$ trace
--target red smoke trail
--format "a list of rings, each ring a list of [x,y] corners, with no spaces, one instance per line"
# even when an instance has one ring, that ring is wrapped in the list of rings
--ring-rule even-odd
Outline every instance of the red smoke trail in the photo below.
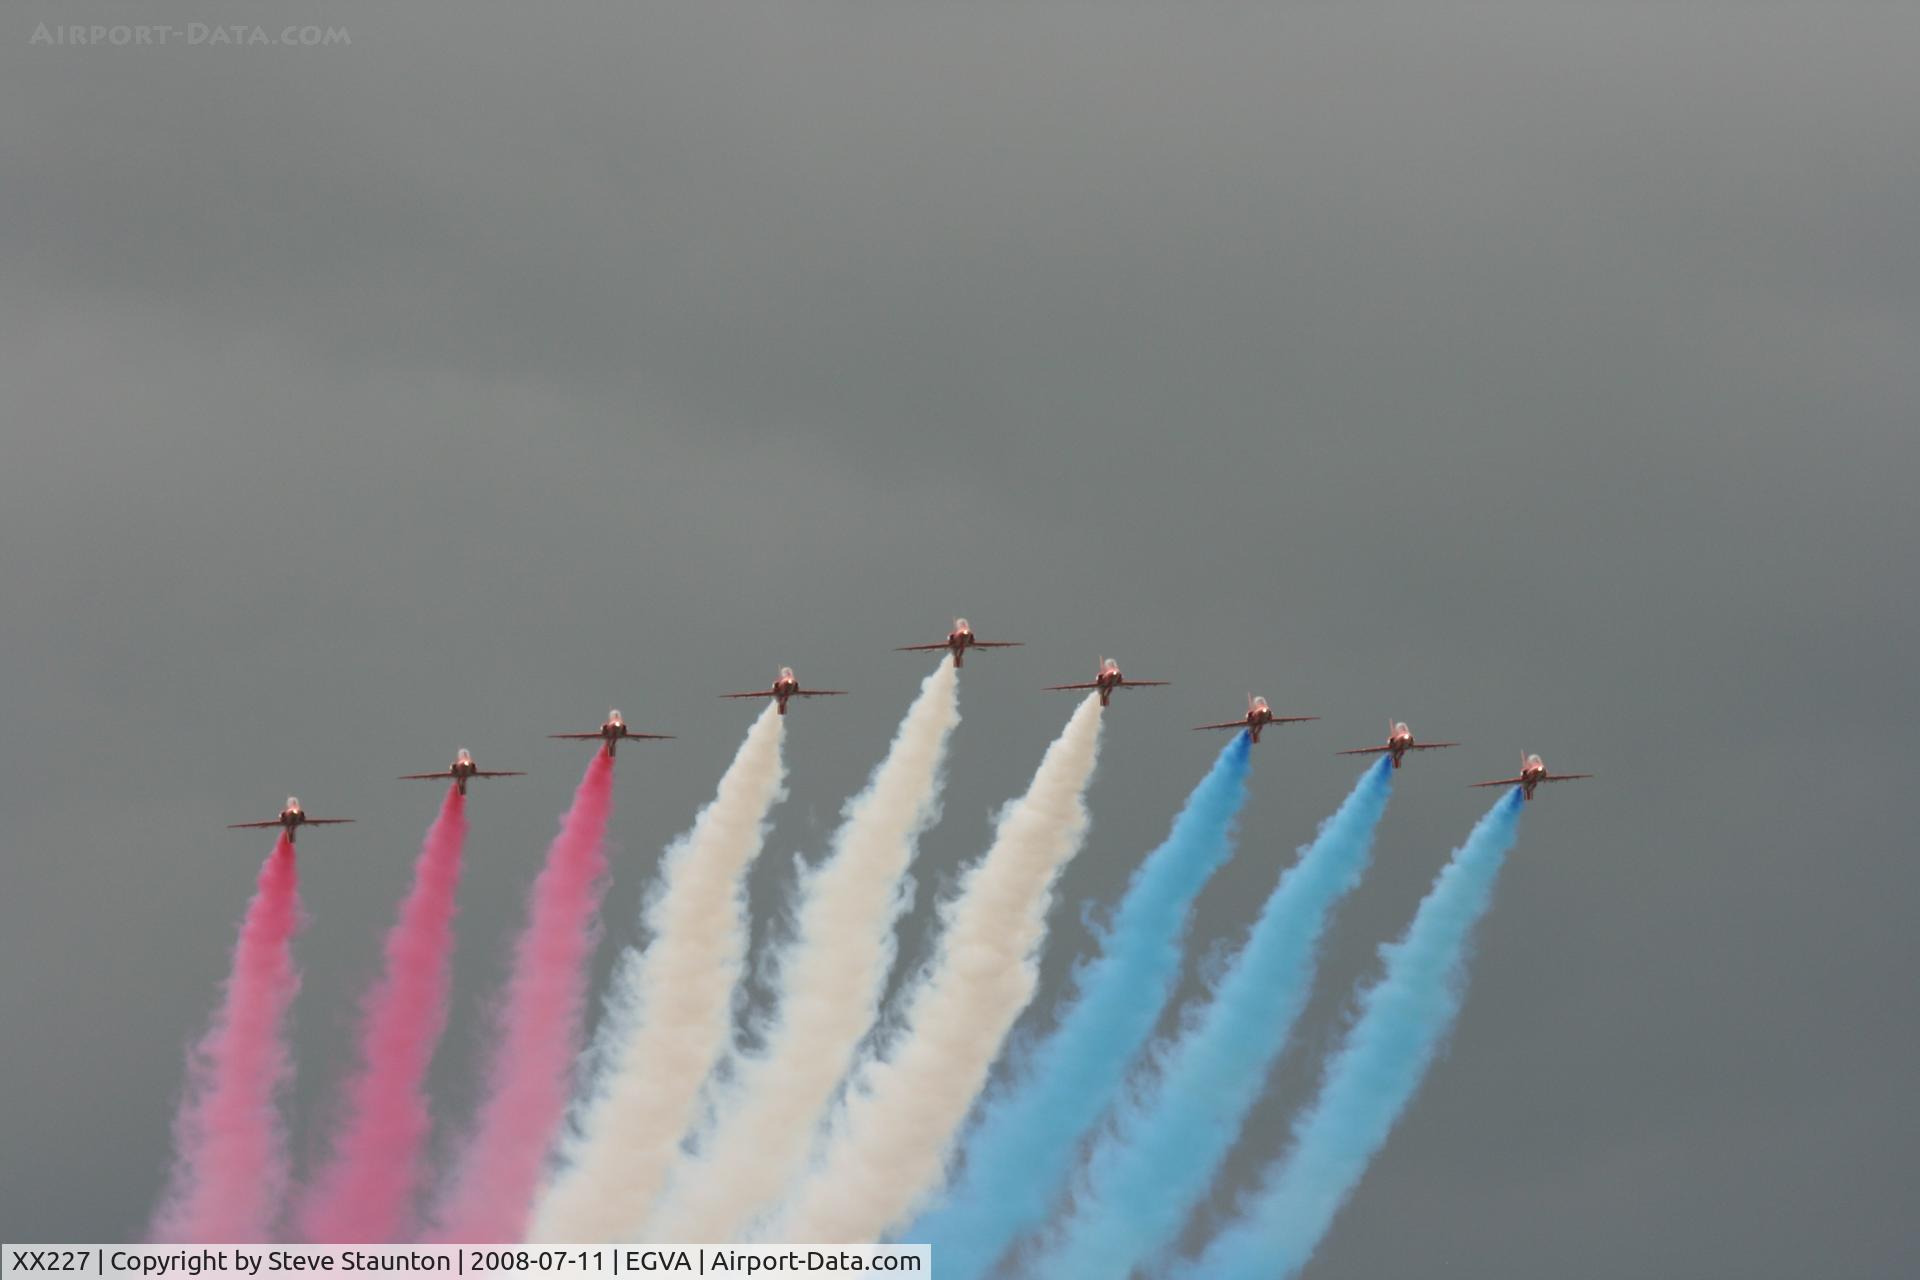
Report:
[[[431,1116],[423,1081],[446,1022],[454,919],[467,825],[462,794],[452,785],[416,860],[413,885],[385,942],[385,971],[363,1004],[358,1068],[343,1096],[343,1123],[330,1155],[305,1196],[298,1215],[301,1237],[318,1242],[397,1242],[409,1234]]]
[[[285,1134],[275,1108],[276,1095],[290,1070],[290,1057],[283,1037],[285,1016],[299,986],[290,945],[300,922],[295,847],[283,833],[259,875],[256,892],[244,917],[222,1006],[189,1059],[189,1093],[175,1124],[176,1162],[170,1188],[156,1216],[152,1235],[161,1242],[258,1242],[267,1240],[287,1177]]]
[[[602,843],[611,808],[612,761],[602,753],[592,761],[533,887],[528,922],[516,945],[513,967],[499,1019],[499,1039],[477,1125],[440,1203],[436,1236],[453,1241],[517,1241],[523,1239],[534,1197],[544,1173],[546,1157],[569,1102],[572,1066],[581,1048],[589,958],[597,934],[596,917],[607,881]]]

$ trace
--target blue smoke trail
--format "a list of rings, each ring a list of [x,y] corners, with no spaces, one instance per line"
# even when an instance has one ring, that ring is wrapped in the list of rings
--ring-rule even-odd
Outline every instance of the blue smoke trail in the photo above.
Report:
[[[1241,1213],[1182,1274],[1208,1280],[1283,1280],[1296,1274],[1309,1260],[1340,1209],[1412,1097],[1456,1017],[1464,994],[1464,964],[1474,927],[1490,905],[1496,878],[1515,839],[1522,798],[1517,788],[1504,795],[1480,821],[1438,877],[1400,941],[1381,948],[1385,974],[1361,996],[1359,1017],[1325,1070],[1317,1100],[1294,1124],[1292,1149],[1241,1207]]]
[[[1311,993],[1319,941],[1333,907],[1362,880],[1375,832],[1391,793],[1392,763],[1384,757],[1363,773],[1351,793],[1279,882],[1241,950],[1200,1012],[1161,1058],[1149,1089],[1122,1102],[1114,1126],[1096,1145],[1071,1216],[1059,1235],[1028,1269],[1035,1276],[1125,1276],[1173,1246],[1187,1218],[1212,1184]]]
[[[961,1183],[898,1239],[932,1242],[941,1280],[971,1280],[985,1274],[1016,1238],[1039,1225],[1070,1171],[1078,1141],[1096,1122],[1122,1087],[1128,1065],[1150,1035],[1181,968],[1183,931],[1188,909],[1210,876],[1232,854],[1232,828],[1245,800],[1250,743],[1243,731],[1230,742],[1189,797],[1165,841],[1137,869],[1102,942],[1101,956],[1076,974],[1076,990],[1056,1030],[1034,1050],[1010,1084],[988,1102],[966,1145]]]

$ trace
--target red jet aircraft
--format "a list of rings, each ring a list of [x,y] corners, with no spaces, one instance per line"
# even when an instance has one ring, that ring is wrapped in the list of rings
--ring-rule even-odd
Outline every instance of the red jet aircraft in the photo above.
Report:
[[[453,779],[460,795],[466,796],[468,779],[476,777],[487,778],[511,776],[525,776],[522,771],[480,771],[469,751],[461,748],[448,771],[399,776],[399,780],[428,780]]]
[[[802,689],[792,668],[782,666],[777,678],[768,690],[722,694],[721,697],[738,699],[757,698],[771,698],[776,699],[778,714],[787,715],[787,703],[792,697],[844,696],[847,691],[835,690]]]
[[[1272,713],[1266,698],[1248,694],[1248,709],[1243,718],[1234,721],[1196,726],[1194,730],[1245,729],[1253,743],[1258,743],[1262,729],[1271,724],[1282,724],[1315,720],[1318,716],[1277,716]]]
[[[1519,786],[1523,789],[1523,799],[1531,800],[1537,785],[1543,782],[1554,782],[1590,778],[1594,776],[1590,774],[1553,774],[1548,772],[1541,757],[1537,754],[1523,754],[1521,772],[1517,777],[1468,784],[1474,787]]]
[[[966,618],[957,618],[947,639],[943,642],[902,646],[896,647],[896,651],[931,651],[945,649],[952,653],[956,669],[963,666],[965,653],[970,648],[988,649],[993,648],[1020,647],[1023,642],[1002,642],[982,641],[976,638]]]
[[[1130,680],[1123,676],[1116,660],[1102,657],[1094,681],[1043,687],[1048,691],[1069,690],[1098,690],[1102,707],[1107,707],[1112,692],[1119,688],[1166,686],[1171,682],[1155,680]]]
[[[618,742],[627,739],[650,740],[670,740],[674,735],[635,732],[628,728],[620,710],[610,710],[608,718],[598,731],[586,733],[563,733],[546,735],[553,739],[590,740],[603,740],[605,755],[610,759],[616,756]]]
[[[296,843],[297,831],[301,826],[337,825],[354,822],[354,819],[312,818],[306,815],[297,798],[290,796],[278,817],[269,821],[228,824],[229,829],[256,828],[284,828],[289,844]]]
[[[1394,769],[1401,767],[1403,756],[1408,750],[1424,750],[1448,748],[1461,745],[1455,742],[1417,743],[1406,723],[1390,720],[1389,738],[1385,745],[1341,751],[1336,755],[1360,755],[1391,754]]]

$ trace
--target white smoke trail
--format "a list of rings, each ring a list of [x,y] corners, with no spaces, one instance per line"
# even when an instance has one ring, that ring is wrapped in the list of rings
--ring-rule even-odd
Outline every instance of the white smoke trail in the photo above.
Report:
[[[856,1072],[820,1160],[766,1233],[767,1238],[800,1242],[871,1241],[906,1218],[940,1178],[945,1158],[1013,1023],[1034,994],[1053,883],[1083,842],[1089,822],[1084,797],[1096,763],[1101,725],[1099,698],[1089,695],[1045,754],[1027,792],[1002,810],[992,845],[943,910],[944,923],[938,954],[906,997],[903,1030],[883,1054],[867,1060]]]
[[[718,1123],[695,1158],[683,1166],[645,1234],[678,1241],[730,1242],[787,1187],[806,1159],[815,1126],[875,1017],[894,951],[893,925],[905,902],[900,887],[922,831],[935,821],[946,745],[959,718],[956,671],[949,657],[925,682],[866,788],[846,805],[830,858],[806,873],[799,887],[795,934],[780,956],[778,1004],[760,1050],[742,1055],[733,1081],[717,1104]]]
[[[727,1047],[732,1026],[731,996],[748,954],[744,876],[764,843],[770,809],[784,797],[783,719],[770,704],[752,726],[711,801],[664,857],[658,888],[643,911],[650,945],[627,948],[619,959],[594,1055],[599,1075],[578,1117],[564,1166],[537,1206],[530,1238],[536,1241],[609,1241],[621,1239],[640,1227],[665,1183],[681,1139],[695,1116],[701,1085]]]

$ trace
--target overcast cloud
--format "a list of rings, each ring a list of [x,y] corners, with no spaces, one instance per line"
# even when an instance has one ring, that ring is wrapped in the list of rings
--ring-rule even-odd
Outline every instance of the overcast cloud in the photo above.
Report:
[[[1174,687],[1116,698],[1085,852],[1066,880],[1035,1030],[1085,938],[1079,904],[1110,901],[1220,743],[1187,727],[1233,713],[1247,689],[1322,719],[1262,742],[1243,850],[1201,903],[1201,949],[1228,944],[1354,774],[1332,751],[1377,739],[1390,713],[1467,747],[1410,763],[1382,831],[1376,869],[1341,917],[1308,1028],[1237,1153],[1216,1206],[1277,1151],[1348,996],[1487,799],[1462,784],[1511,770],[1522,747],[1599,779],[1542,793],[1483,933],[1459,1033],[1316,1261],[1313,1275],[1884,1277],[1920,1270],[1916,848],[1907,814],[1920,544],[1920,12],[1902,5],[594,4],[427,3],[396,11],[335,4],[17,4],[0,17],[0,1004],[8,1030],[0,1124],[0,1237],[90,1239],[138,1234],[161,1179],[183,1048],[209,1011],[263,842],[221,825],[271,815],[287,793],[360,824],[301,843],[309,907],[295,1111],[303,1149],[347,1054],[344,1032],[435,797],[391,775],[441,766],[458,746],[532,777],[476,787],[453,1030],[435,1073],[445,1117],[465,1115],[487,1002],[528,880],[586,756],[540,735],[596,725],[609,704],[679,740],[622,753],[609,940],[623,942],[659,850],[702,805],[752,714],[710,695],[766,683],[779,663],[858,695],[797,710],[791,793],[754,892],[761,931],[877,757],[927,664],[890,646],[940,636],[955,612],[1028,647],[968,663],[945,818],[923,847],[922,886],[951,878],[1072,708],[1036,686],[1085,676],[1102,652]],[[38,45],[39,22],[341,26],[351,43],[319,48]],[[921,892],[901,963],[925,954],[930,894]]]

